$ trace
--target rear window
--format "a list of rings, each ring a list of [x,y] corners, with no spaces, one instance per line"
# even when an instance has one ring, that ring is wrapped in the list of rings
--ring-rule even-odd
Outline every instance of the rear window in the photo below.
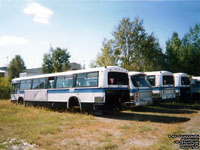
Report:
[[[151,86],[155,86],[155,75],[149,75],[151,76],[147,76],[147,79],[151,85]]]
[[[181,84],[184,85],[190,85],[190,79],[187,77],[181,77]]]
[[[174,83],[174,81],[173,76],[169,75],[164,75],[163,78],[163,85],[173,85]]]
[[[108,84],[111,85],[128,85],[128,74],[127,73],[117,72],[108,72]]]
[[[135,87],[150,87],[149,83],[147,82],[144,75],[139,75],[137,76],[131,76],[131,80],[132,82]]]

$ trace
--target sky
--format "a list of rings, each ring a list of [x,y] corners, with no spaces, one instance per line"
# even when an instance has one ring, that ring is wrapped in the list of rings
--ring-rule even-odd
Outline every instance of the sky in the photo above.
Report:
[[[164,52],[166,45],[166,41],[171,37],[173,32],[177,32],[181,38],[188,32],[190,27],[193,27],[196,23],[200,23],[200,0],[175,0],[122,0],[0,0],[0,67],[8,65],[11,60],[17,55],[20,55],[23,59],[27,68],[34,68],[41,67],[44,54],[49,52],[50,46],[54,48],[58,47],[63,48],[67,48],[71,56],[70,62],[76,62],[82,65],[86,64],[86,69],[92,60],[95,60],[102,47],[102,42],[104,38],[111,39],[114,29],[124,17],[129,17],[132,21],[136,17],[138,17],[144,21],[143,26],[148,34],[154,33]]]

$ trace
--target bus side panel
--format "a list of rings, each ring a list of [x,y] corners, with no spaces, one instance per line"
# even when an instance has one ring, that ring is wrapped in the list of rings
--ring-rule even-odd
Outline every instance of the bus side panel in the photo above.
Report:
[[[67,89],[50,89],[52,90],[48,90],[48,101],[51,102],[68,102],[68,101],[71,95],[72,96],[76,96],[78,95],[69,91],[71,90]]]
[[[13,102],[17,102],[18,98],[19,98],[19,94],[11,94],[11,101]]]
[[[47,90],[45,89],[41,89],[43,90],[28,90],[24,92],[24,100],[27,101],[47,101],[48,99],[47,94]]]

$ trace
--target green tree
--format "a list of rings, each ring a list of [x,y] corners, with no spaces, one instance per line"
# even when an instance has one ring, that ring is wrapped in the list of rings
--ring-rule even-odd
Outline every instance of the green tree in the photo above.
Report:
[[[167,58],[168,70],[172,71],[173,72],[184,72],[193,75],[200,75],[200,30],[200,24],[195,24],[195,26],[190,28],[189,32],[185,34],[183,38],[181,40],[178,36],[178,33],[173,33],[172,38],[167,41],[166,44],[166,54]]]
[[[50,50],[48,54],[44,54],[42,68],[43,73],[47,73],[58,72],[67,71],[65,70],[70,69],[70,64],[69,60],[70,56],[69,52],[67,52],[67,49],[62,49],[58,47],[56,49],[50,48]]]
[[[167,65],[167,70],[171,71],[172,72],[181,72],[182,69],[181,58],[182,53],[181,52],[182,42],[180,38],[179,37],[177,32],[174,32],[172,35],[171,39],[169,39],[166,43],[166,47],[167,63],[166,61]]]
[[[0,99],[6,99],[10,98],[10,92],[9,94],[10,85],[9,78],[7,77],[0,77],[0,91],[1,95],[0,93]]]
[[[96,61],[92,62],[90,66],[92,67],[103,66],[112,66],[117,65],[117,61],[118,59],[116,53],[115,55],[115,51],[113,47],[113,41],[111,40],[107,41],[105,38],[103,42],[102,43],[103,48],[102,46],[101,51],[98,55]]]
[[[193,28],[191,27],[188,33],[183,37],[182,44],[181,55],[180,62],[183,66],[184,72],[185,72],[192,75],[200,75],[200,41],[200,24],[195,24],[195,26]]]
[[[25,65],[24,61],[23,60],[20,55],[16,55],[15,58],[12,59],[9,65],[8,72],[9,78],[12,79],[18,77],[19,77],[19,73],[23,72],[26,68]]]
[[[164,63],[164,55],[162,52],[162,50],[159,45],[158,40],[154,37],[153,33],[150,35],[147,34],[143,26],[143,21],[138,18],[136,18],[132,21],[128,18],[123,18],[120,22],[114,29],[113,34],[112,32],[113,38],[113,39],[106,41],[104,39],[103,46],[103,47],[100,54],[98,54],[96,61],[97,66],[112,65],[118,65],[129,70],[145,71],[148,70],[157,70],[161,68]]]

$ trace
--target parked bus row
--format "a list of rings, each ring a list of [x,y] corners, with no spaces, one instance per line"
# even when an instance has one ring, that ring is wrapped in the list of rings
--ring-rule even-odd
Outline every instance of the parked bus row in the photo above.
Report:
[[[172,73],[167,71],[145,72],[129,72],[123,68],[115,66],[109,66],[105,67],[102,67],[82,70],[70,71],[59,73],[55,73],[40,75],[17,78],[12,80],[11,101],[26,104],[39,104],[53,106],[58,104],[70,109],[78,108],[81,110],[91,111],[120,109],[126,107],[149,105],[154,102],[178,99],[179,100],[187,100],[191,95],[196,97],[199,95],[200,87],[200,78],[194,78],[191,80],[189,75],[182,73]]]

